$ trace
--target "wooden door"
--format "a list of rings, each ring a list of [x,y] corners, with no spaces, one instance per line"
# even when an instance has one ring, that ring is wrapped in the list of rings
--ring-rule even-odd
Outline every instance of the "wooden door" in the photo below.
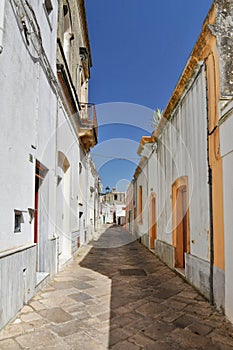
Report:
[[[155,247],[154,242],[156,238],[156,198],[154,194],[151,198],[150,207],[150,249],[154,249]]]

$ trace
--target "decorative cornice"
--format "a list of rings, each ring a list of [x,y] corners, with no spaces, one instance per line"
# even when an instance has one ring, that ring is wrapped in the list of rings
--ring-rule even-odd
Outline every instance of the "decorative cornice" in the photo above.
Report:
[[[141,139],[137,152],[140,156],[143,150],[145,145],[149,143],[153,143],[155,142],[155,138],[152,136],[143,136]]]

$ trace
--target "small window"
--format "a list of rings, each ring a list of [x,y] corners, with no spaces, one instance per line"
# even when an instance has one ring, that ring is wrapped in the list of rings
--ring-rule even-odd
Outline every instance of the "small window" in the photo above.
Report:
[[[52,12],[53,10],[52,1],[50,0],[44,0],[44,3],[43,4],[46,16],[50,29],[51,30],[52,30],[51,17]]]
[[[117,200],[117,194],[114,195],[114,200]]]
[[[82,170],[82,164],[83,163],[79,162],[79,174],[81,174]]]
[[[51,0],[45,0],[44,3],[45,8],[47,12],[48,16],[50,15],[53,9],[52,3]]]
[[[14,226],[14,232],[17,233],[21,232],[21,225],[23,222],[23,216],[21,211],[15,210]]]

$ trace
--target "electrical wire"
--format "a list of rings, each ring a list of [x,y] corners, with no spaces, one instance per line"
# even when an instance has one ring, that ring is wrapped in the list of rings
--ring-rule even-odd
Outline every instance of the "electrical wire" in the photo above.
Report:
[[[92,152],[90,153],[94,156],[105,158],[108,159],[114,159],[129,160],[136,160],[138,161],[142,158],[138,157],[122,157],[114,155],[105,155]]]

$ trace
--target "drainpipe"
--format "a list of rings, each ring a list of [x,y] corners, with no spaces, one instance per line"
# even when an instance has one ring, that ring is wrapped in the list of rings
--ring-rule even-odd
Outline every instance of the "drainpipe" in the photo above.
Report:
[[[209,197],[209,211],[210,231],[210,274],[209,281],[210,293],[209,291],[210,303],[212,305],[214,305],[214,253],[214,242],[213,221],[213,207],[212,186],[212,170],[210,165],[209,148],[209,137],[215,130],[214,128],[212,132],[209,132],[209,128],[208,107],[208,88],[206,87],[207,94],[206,95],[207,103],[206,107],[207,115],[207,153],[208,173]]]
[[[209,188],[209,202],[210,210],[209,208],[210,232],[210,279],[209,277],[210,285],[210,304],[213,305],[214,305],[214,282],[213,278],[214,270],[213,272],[214,264],[214,248],[213,229],[213,211],[212,204],[213,206],[212,193],[212,170],[209,163],[208,164],[208,172],[209,180],[208,178]]]
[[[147,201],[148,212],[147,215],[148,213],[148,236],[149,238],[148,243],[148,247],[150,250],[150,199],[149,182],[149,156],[147,159],[147,199],[148,203]]]
[[[1,0],[0,5],[0,55],[3,51],[3,41],[4,27],[4,23],[5,7],[5,1],[7,0]]]

